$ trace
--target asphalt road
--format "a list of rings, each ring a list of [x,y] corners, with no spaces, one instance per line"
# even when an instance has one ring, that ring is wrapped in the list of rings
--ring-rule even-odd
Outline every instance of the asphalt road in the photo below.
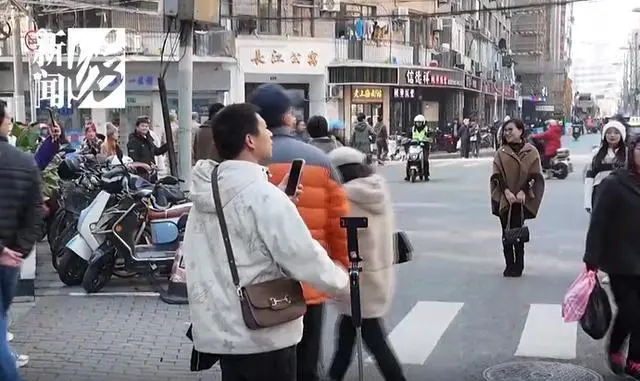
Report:
[[[563,324],[560,314],[560,304],[565,291],[581,269],[581,259],[588,216],[582,208],[582,170],[598,137],[591,135],[565,145],[572,149],[575,171],[565,180],[549,180],[539,217],[529,223],[533,241],[526,246],[526,273],[521,279],[504,279],[501,274],[504,266],[501,250],[499,221],[489,213],[488,186],[491,158],[433,160],[431,182],[411,184],[403,182],[403,165],[389,165],[378,169],[388,179],[393,194],[397,226],[409,233],[416,251],[413,262],[398,266],[396,297],[386,321],[390,340],[403,365],[409,380],[483,380],[483,372],[494,365],[513,362],[514,367],[487,374],[491,381],[513,380],[584,381],[601,379],[614,380],[604,366],[603,343],[591,340],[574,324]],[[61,288],[45,265],[38,264],[38,298],[34,306],[17,306],[14,328],[16,347],[31,356],[32,361],[23,371],[26,380],[179,380],[219,380],[214,370],[198,375],[188,373],[188,357],[192,346],[184,336],[189,318],[186,306],[168,306],[153,296],[83,296],[78,289]],[[332,355],[335,314],[330,306],[326,316],[325,344],[325,365]],[[111,285],[105,292],[136,291],[154,291],[143,282],[133,281]],[[567,374],[557,363],[578,365],[593,370],[588,374]],[[374,366],[369,360],[365,368],[367,381],[382,380]],[[523,362],[531,360],[549,361],[534,369]],[[354,366],[349,376],[355,380]]]

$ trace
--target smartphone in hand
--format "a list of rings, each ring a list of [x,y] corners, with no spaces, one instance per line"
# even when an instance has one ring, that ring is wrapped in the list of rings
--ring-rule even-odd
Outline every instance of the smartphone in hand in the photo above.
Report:
[[[303,168],[305,164],[305,159],[294,159],[289,172],[287,184],[285,189],[285,193],[289,196],[294,196],[298,187],[300,181]]]

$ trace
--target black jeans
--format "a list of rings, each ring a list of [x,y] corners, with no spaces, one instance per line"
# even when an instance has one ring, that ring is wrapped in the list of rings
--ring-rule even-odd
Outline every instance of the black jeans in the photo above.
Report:
[[[387,341],[382,319],[378,318],[362,319],[362,337],[365,345],[376,361],[379,369],[386,381],[402,381],[406,380],[402,368]],[[337,342],[336,349],[329,372],[329,376],[332,381],[342,381],[352,361],[356,334],[351,316],[341,315],[337,324]]]
[[[507,269],[517,270],[521,274],[524,268],[524,243],[508,244],[503,241],[503,252]],[[511,220],[507,222],[509,213],[505,213],[500,216],[500,220],[503,233],[507,228],[517,228],[523,226],[523,208],[522,204],[515,203],[512,205]]]
[[[618,310],[613,322],[608,349],[610,353],[616,353],[620,352],[626,339],[629,338],[628,353],[628,360],[636,362],[640,362],[640,276],[636,276],[609,274],[611,288]]]
[[[296,381],[296,350],[294,345],[290,347],[270,352],[241,355],[224,355],[220,357],[220,364],[222,375],[222,381]]]
[[[304,326],[302,339],[298,345],[296,350],[297,354],[297,381],[317,381],[321,379],[320,374],[321,374],[320,365],[323,318],[324,316],[324,304],[318,304],[316,305],[307,305],[307,311],[304,316],[303,321]]]

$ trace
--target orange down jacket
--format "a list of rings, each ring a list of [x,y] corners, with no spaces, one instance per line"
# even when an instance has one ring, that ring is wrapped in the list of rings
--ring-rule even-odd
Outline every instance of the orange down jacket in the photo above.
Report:
[[[313,236],[327,251],[330,257],[336,262],[346,268],[348,264],[346,241],[346,230],[340,227],[340,217],[349,216],[349,207],[347,198],[341,186],[340,176],[332,166],[326,154],[319,149],[294,137],[287,127],[272,129],[273,152],[271,161],[268,166],[271,176],[270,181],[274,184],[280,184],[290,169],[291,163],[294,159],[305,159],[305,164],[301,178],[301,183],[304,188],[297,204],[299,213]],[[307,304],[321,304],[327,299],[327,295],[314,290],[308,285],[303,283],[304,296]],[[283,239],[286,239],[286,232],[283,232]]]

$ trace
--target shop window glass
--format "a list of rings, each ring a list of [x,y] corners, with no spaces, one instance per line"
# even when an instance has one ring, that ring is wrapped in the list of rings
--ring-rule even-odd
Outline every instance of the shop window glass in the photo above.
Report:
[[[351,104],[351,113],[352,125],[357,122],[357,115],[360,113],[364,113],[367,119],[371,118],[373,124],[375,124],[378,116],[382,116],[383,105],[380,103],[369,103],[365,104]]]

